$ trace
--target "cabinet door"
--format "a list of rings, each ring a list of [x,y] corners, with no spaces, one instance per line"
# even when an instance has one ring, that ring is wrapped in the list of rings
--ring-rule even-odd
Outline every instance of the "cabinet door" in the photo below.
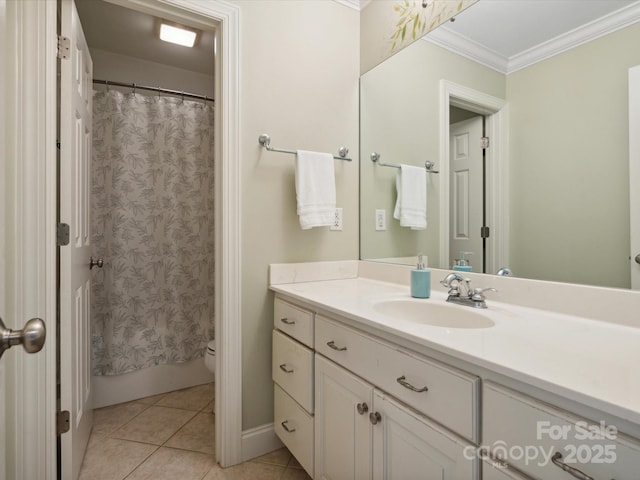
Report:
[[[531,477],[527,477],[520,473],[516,472],[511,468],[502,462],[489,460],[484,460],[482,463],[482,480],[532,480]]]
[[[315,383],[316,399],[315,422],[315,478],[331,480],[371,480],[371,434],[372,426],[369,420],[369,415],[373,398],[373,387],[369,384],[316,353],[315,368]]]
[[[374,390],[373,417],[378,419],[373,428],[373,480],[404,480],[427,479],[456,480],[474,480],[479,478],[478,462],[475,458],[475,447],[450,433],[377,390]]]

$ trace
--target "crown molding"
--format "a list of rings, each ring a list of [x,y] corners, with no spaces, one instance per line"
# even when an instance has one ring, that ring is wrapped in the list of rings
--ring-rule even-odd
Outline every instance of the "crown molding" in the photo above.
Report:
[[[486,66],[503,74],[507,73],[509,59],[492,50],[487,48],[480,44],[445,28],[437,28],[421,38],[428,42]]]
[[[427,41],[504,74],[509,74],[559,54],[640,21],[640,3],[635,3],[568,32],[508,58],[469,39],[453,32],[445,27],[436,29],[422,38]]]
[[[353,9],[359,11],[366,6],[366,4],[370,2],[372,0],[334,0],[335,2]]]
[[[635,3],[575,29],[509,58],[508,69],[507,73],[511,73],[591,41],[640,21],[640,3]]]

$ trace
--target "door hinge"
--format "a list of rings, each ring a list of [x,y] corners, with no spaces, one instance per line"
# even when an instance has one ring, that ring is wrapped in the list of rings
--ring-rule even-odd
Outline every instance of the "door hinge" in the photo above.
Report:
[[[489,148],[489,137],[481,137],[481,147],[482,149],[486,149]]]
[[[69,244],[70,240],[70,228],[68,224],[64,223],[60,223],[57,227],[57,246],[65,246]]]
[[[57,53],[57,57],[61,59],[68,59],[70,55],[70,39],[59,34],[58,38]]]
[[[70,411],[58,411],[56,417],[56,427],[57,435],[62,435],[60,434],[67,433],[70,429]]]
[[[482,226],[481,229],[481,238],[489,238],[490,234],[490,230],[488,226]]]

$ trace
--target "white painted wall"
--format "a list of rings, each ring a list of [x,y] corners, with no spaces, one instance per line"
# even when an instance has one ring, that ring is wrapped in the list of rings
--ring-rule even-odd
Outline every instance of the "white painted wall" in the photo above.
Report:
[[[214,97],[214,81],[213,77],[196,72],[181,69],[166,65],[137,58],[114,53],[99,49],[90,48],[91,55],[94,63],[94,78],[104,80],[111,80],[129,83],[136,83],[144,85],[154,86]],[[106,87],[95,84],[94,89],[102,89]]]
[[[358,258],[358,157],[359,11],[333,1],[319,0],[293,1],[234,0],[241,10],[241,122],[242,244],[243,430],[273,422],[273,389],[271,377],[271,331],[273,327],[273,295],[268,292],[268,264],[273,263]],[[297,218],[294,182],[294,156],[264,151],[258,144],[258,135],[269,133],[274,147],[335,152],[342,145],[349,147],[353,162],[336,161],[337,203],[343,208],[344,230],[340,232],[329,231],[326,227],[302,231]]]

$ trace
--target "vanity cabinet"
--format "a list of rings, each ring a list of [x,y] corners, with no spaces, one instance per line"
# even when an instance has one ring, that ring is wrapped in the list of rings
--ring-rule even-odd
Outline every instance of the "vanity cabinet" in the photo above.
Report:
[[[329,360],[316,355],[315,467],[316,479],[377,479],[382,480],[427,478],[476,479],[476,461],[465,458],[465,448],[474,447],[360,378]]]
[[[533,480],[532,478],[522,474],[503,462],[484,459],[482,463],[482,480]]]
[[[483,388],[483,444],[492,449],[492,454],[508,465],[536,479],[555,480],[567,480],[571,478],[614,480],[638,480],[640,476],[640,443],[618,432],[614,425],[608,425],[603,422],[588,420],[506,387],[487,381]]]
[[[316,403],[315,426],[315,478],[324,480],[351,479],[371,479],[372,463],[372,433],[373,425],[368,418],[373,404],[373,386],[365,381],[317,354],[315,365],[315,383]]]
[[[276,297],[274,307],[272,374],[274,382],[274,431],[309,474],[315,479],[383,479],[450,478],[458,480],[479,479],[478,461],[464,457],[465,448],[475,448],[469,440],[479,438],[478,378],[435,361],[408,351]]]
[[[480,478],[476,459],[465,456],[466,449],[473,450],[474,446],[457,437],[427,418],[414,411],[383,392],[376,389],[374,393],[374,400],[371,415],[377,422],[373,429],[373,480],[445,479],[468,480]]]
[[[272,378],[274,382],[274,431],[310,476],[314,477],[314,417],[314,363],[313,340],[313,326],[314,316],[313,312],[293,305],[277,297],[274,304],[274,329],[272,335]]]

